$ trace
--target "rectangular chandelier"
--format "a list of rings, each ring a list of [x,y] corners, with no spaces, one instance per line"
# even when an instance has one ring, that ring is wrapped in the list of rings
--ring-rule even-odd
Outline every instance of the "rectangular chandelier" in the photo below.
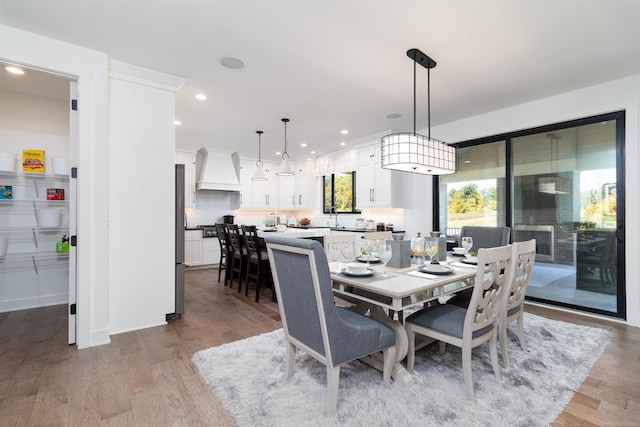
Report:
[[[547,177],[540,177],[538,180],[538,191],[543,193],[552,194],[571,194],[571,186],[572,184],[570,180],[561,176],[549,176]]]
[[[415,133],[406,132],[387,135],[381,138],[381,154],[382,168],[421,174],[442,175],[456,173],[457,153],[456,148],[438,140]]]

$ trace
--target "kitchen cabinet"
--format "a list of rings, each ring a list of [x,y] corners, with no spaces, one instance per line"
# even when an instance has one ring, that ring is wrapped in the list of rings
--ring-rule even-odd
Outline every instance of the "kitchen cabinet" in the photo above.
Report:
[[[306,161],[296,163],[294,168],[295,172],[294,183],[294,201],[295,209],[318,209],[320,205],[316,206],[316,195],[317,181],[315,167],[316,169],[315,161],[311,160],[306,160]]]
[[[176,151],[176,164],[185,164],[185,208],[196,208],[196,152],[180,151]]]
[[[274,174],[278,169],[278,164],[272,163],[264,162],[263,167],[265,174],[269,180],[265,181],[252,181],[252,198],[253,202],[252,207],[255,209],[270,209],[274,210],[278,208],[279,177]]]
[[[287,209],[291,210],[300,209],[317,209],[319,206],[314,206],[315,202],[315,187],[316,183],[315,174],[315,161],[311,160],[305,161],[294,163],[295,176],[284,176],[278,177],[279,181],[279,209]]]
[[[203,251],[203,243],[202,230],[185,230],[185,264],[188,266],[194,266],[201,265],[203,261],[202,259]]]
[[[240,169],[240,187],[241,185],[239,207],[241,209],[265,209],[274,210],[278,209],[278,203],[279,183],[278,178],[275,174],[278,168],[277,163],[263,162],[263,168],[268,179],[267,181],[252,181],[252,177],[256,166],[256,160],[242,159],[238,157],[237,153],[233,153],[234,162]]]
[[[279,201],[278,208],[282,210],[289,210],[296,209],[295,181],[297,175],[295,176],[278,176],[279,184]]]
[[[403,207],[402,196],[402,179],[400,172],[388,170],[381,167],[380,148],[377,143],[376,145],[359,149],[358,152],[358,160],[356,180],[356,202],[358,208],[392,208]],[[396,188],[396,192],[391,190]]]
[[[220,256],[221,252],[220,245],[218,238],[214,237],[208,237],[202,239],[202,265],[218,265],[220,260]]]

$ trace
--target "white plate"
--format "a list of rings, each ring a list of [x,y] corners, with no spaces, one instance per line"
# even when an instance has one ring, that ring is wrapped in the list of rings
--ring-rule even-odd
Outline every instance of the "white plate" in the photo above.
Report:
[[[369,262],[376,263],[381,261],[380,258],[374,255],[363,255],[359,257],[358,256],[357,260],[364,263]]]
[[[478,260],[476,256],[469,256],[471,257],[466,257],[461,260],[461,262],[468,264],[478,265],[477,264]]]
[[[423,265],[419,267],[418,268],[419,271],[425,273],[439,275],[444,275],[453,273],[453,269],[447,266],[437,265],[432,265],[428,264],[430,265]]]
[[[355,272],[351,271],[347,268],[343,268],[345,269],[342,269],[341,273],[347,276],[358,277],[364,277],[371,276],[375,274],[375,270],[371,268],[367,268],[367,270],[363,272]]]

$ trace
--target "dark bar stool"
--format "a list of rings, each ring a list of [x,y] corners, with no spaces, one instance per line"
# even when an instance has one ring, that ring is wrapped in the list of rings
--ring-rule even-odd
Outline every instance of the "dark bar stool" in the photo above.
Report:
[[[228,231],[226,225],[228,224],[222,224],[219,223],[215,224],[219,241],[221,253],[219,262],[219,266],[218,283],[220,282],[221,274],[222,270],[225,270],[224,286],[226,286],[229,279],[229,270],[227,267],[228,261],[231,257],[231,250],[229,246],[228,237]]]
[[[228,238],[231,249],[231,258],[230,287],[232,287],[234,277],[238,277],[238,292],[241,292],[242,279],[246,269],[246,255],[244,249],[243,237],[240,232],[240,228],[234,224],[227,224]]]
[[[266,249],[261,247],[259,238],[257,234],[257,230],[255,226],[247,226],[243,225],[242,228],[247,257],[246,278],[245,296],[249,295],[248,294],[249,283],[252,281],[256,283],[256,288],[255,301],[258,302],[261,283],[264,281],[271,283],[272,279],[268,254]]]

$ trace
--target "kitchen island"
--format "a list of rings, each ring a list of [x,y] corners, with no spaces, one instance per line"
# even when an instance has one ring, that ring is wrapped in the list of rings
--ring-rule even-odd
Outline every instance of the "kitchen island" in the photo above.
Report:
[[[311,228],[307,229],[295,228],[287,228],[283,231],[274,231],[258,230],[258,236],[262,238],[269,236],[285,237],[290,238],[321,238],[330,234],[331,232],[330,228]]]

